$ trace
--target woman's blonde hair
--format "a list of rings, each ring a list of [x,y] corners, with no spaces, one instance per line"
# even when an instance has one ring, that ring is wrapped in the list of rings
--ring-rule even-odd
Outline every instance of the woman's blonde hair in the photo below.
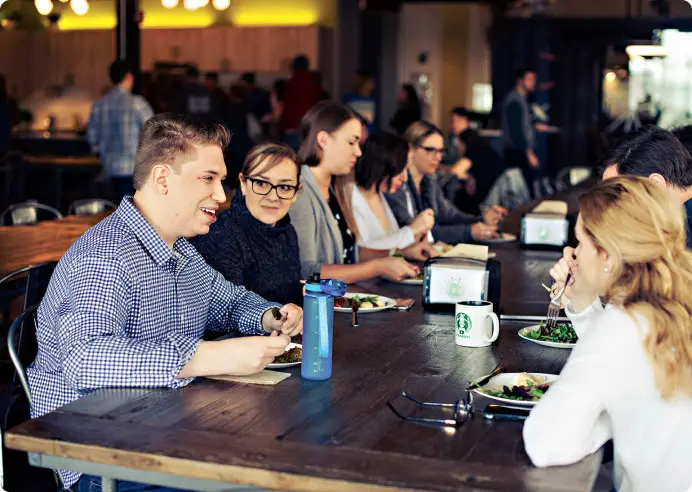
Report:
[[[426,121],[415,121],[409,125],[403,134],[403,138],[407,140],[410,145],[415,146],[420,145],[423,140],[429,136],[436,134],[443,136],[442,131],[436,126]]]
[[[605,295],[606,300],[625,309],[631,315],[642,315],[647,321],[648,331],[644,340],[644,348],[652,364],[656,383],[663,398],[668,399],[679,393],[692,396],[692,254],[686,250],[686,222],[683,207],[669,195],[667,191],[646,178],[625,176],[602,181],[578,199],[584,232],[599,251],[605,251],[614,264],[613,280]]]

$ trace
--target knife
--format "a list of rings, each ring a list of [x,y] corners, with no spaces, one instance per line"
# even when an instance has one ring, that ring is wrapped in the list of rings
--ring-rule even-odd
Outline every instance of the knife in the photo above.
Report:
[[[473,389],[484,385],[493,377],[501,373],[503,369],[499,363],[492,372],[486,376],[474,382],[466,388],[466,392]]]

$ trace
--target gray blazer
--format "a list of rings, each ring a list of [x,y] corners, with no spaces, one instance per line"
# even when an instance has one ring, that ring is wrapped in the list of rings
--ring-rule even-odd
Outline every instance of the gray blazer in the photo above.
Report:
[[[304,279],[308,279],[312,273],[320,273],[323,264],[343,264],[343,242],[338,225],[327,202],[322,195],[315,178],[308,166],[303,166],[301,171],[303,189],[289,211],[291,221],[297,233],[300,251],[301,272]]]
[[[421,183],[421,195],[417,193],[412,177],[409,172],[409,180],[395,194],[384,194],[395,216],[400,227],[410,225],[417,215],[427,208],[431,208],[435,214],[435,225],[432,230],[432,234],[435,240],[451,244],[466,243],[473,241],[471,230],[471,224],[482,221],[482,217],[475,216],[464,212],[456,208],[453,203],[445,198],[443,191],[434,175],[424,177]]]

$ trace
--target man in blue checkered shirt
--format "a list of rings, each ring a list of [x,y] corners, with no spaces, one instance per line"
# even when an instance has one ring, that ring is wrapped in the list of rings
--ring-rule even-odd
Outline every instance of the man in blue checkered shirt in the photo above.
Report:
[[[37,335],[39,348],[35,362],[27,370],[33,400],[32,417],[39,417],[92,391],[107,387],[183,387],[199,376],[256,374],[286,349],[291,337],[302,332],[302,309],[292,304],[281,307],[229,282],[207,264],[185,238],[207,233],[225,196],[222,185],[226,172],[222,151],[231,137],[221,125],[197,121],[185,116],[161,114],[145,122],[137,152],[133,178],[136,191],[133,197],[126,196],[116,211],[80,237],[60,260],[38,311]],[[64,471],[60,473],[66,486],[77,484],[76,490],[88,490],[97,477],[81,477],[77,473]],[[201,341],[204,331],[237,332],[247,336],[215,341]],[[274,318],[271,308],[280,307],[281,319]]]
[[[93,104],[90,112],[87,135],[88,140],[93,149],[98,152],[105,172],[110,178],[116,196],[119,200],[126,195],[132,194],[133,190],[132,176],[140,132],[145,121],[153,116],[152,108],[142,96],[131,94],[134,83],[133,71],[125,60],[117,60],[109,67],[109,75],[114,87]]]

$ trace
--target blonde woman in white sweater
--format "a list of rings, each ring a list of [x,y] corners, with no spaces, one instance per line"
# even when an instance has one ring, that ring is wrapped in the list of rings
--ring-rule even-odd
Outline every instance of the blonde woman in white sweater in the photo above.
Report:
[[[579,245],[575,250],[567,248],[564,256],[550,272],[554,280],[563,286],[569,272],[572,276],[565,294],[566,310],[579,336],[579,340],[557,381],[533,410],[524,427],[525,449],[534,464],[541,467],[574,463],[597,450],[611,438],[614,445],[614,486],[619,492],[640,491],[685,492],[692,486],[689,462],[692,455],[692,256],[686,249],[685,217],[681,206],[669,197],[664,189],[645,178],[620,177],[602,182],[581,196],[576,232]],[[600,297],[608,303],[603,309]]]

